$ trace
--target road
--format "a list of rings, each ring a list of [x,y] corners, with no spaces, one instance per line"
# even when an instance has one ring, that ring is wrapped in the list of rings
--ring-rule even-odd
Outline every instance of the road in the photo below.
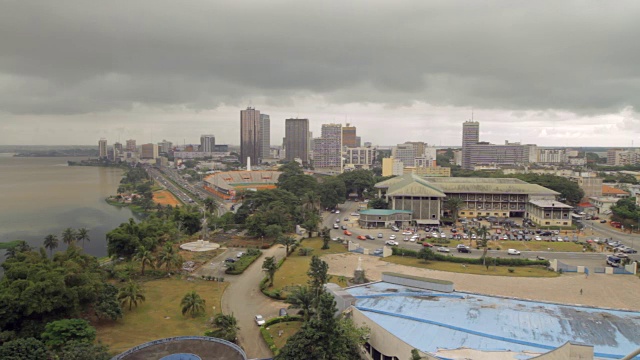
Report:
[[[391,235],[396,235],[399,247],[419,251],[423,246],[414,242],[402,241],[405,236],[387,229],[361,229],[357,222],[358,217],[350,215],[356,212],[360,203],[354,202],[347,202],[338,206],[340,213],[336,214],[327,212],[323,213],[324,220],[322,225],[331,229],[331,238],[340,237],[356,242],[361,246],[370,250],[382,248]],[[548,259],[557,259],[569,265],[581,265],[593,267],[605,266],[606,253],[561,252],[557,251],[521,251],[521,257],[534,259],[539,256]],[[636,241],[635,236],[624,235],[609,228],[607,224],[594,223],[595,230],[602,233],[601,238],[612,237],[617,240],[619,239],[631,246],[640,243],[640,240]],[[504,250],[488,250],[488,257],[509,257],[505,248]],[[474,249],[471,254],[457,253],[454,256],[477,258],[481,256],[482,252]],[[338,226],[346,225],[352,236],[345,236],[342,229],[332,229],[338,218]],[[375,240],[357,240],[357,235],[374,235]],[[640,254],[628,256],[634,260],[640,260]],[[377,237],[377,233],[383,233],[382,239]],[[451,234],[447,229],[444,233]]]
[[[223,312],[227,314],[233,314],[238,321],[239,326],[238,341],[247,354],[248,358],[269,358],[273,355],[262,338],[258,327],[254,320],[255,314],[260,314],[266,319],[278,316],[279,309],[288,307],[282,302],[276,301],[262,294],[258,285],[265,275],[261,268],[265,257],[276,256],[276,260],[285,257],[285,250],[283,246],[277,245],[267,250],[263,250],[263,255],[258,259],[241,275],[225,275],[225,281],[231,282],[223,294],[222,302]]]

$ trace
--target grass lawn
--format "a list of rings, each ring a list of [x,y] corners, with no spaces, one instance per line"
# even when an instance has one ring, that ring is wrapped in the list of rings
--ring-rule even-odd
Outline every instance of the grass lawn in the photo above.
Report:
[[[221,308],[221,296],[228,283],[213,282],[199,280],[189,281],[182,279],[161,279],[143,283],[146,301],[133,310],[123,309],[124,317],[116,322],[101,322],[93,324],[97,330],[97,338],[110,347],[111,352],[119,353],[139,344],[156,339],[175,336],[192,335],[202,335],[207,330],[206,321],[214,315],[213,305],[218,313]],[[200,296],[206,300],[206,314],[196,318],[186,317],[181,314],[180,302],[186,293],[194,289]]]
[[[302,321],[291,321],[287,322],[283,322],[271,325],[266,329],[272,337],[277,348],[280,349],[284,346],[288,338],[296,333],[301,327],[303,323]],[[280,330],[283,332],[281,336],[278,336]]]
[[[4,242],[0,242],[0,249],[10,249],[18,245],[21,241],[22,240],[11,240],[13,241]]]
[[[533,241],[504,241],[490,241],[488,246],[494,249],[499,246],[503,250],[511,248],[522,251],[547,251],[549,248],[551,251],[570,252],[582,252],[583,246],[572,242],[559,242]]]
[[[292,253],[276,273],[274,279],[274,285],[271,289],[285,289],[290,286],[303,285],[307,283],[308,279],[307,273],[312,255],[320,255],[348,252],[346,247],[338,242],[331,241],[329,250],[321,250],[323,242],[320,238],[312,238],[303,240],[299,248],[312,248],[314,249],[310,256],[300,256],[297,251]],[[338,278],[334,276],[331,282],[338,283]],[[329,268],[329,273],[332,271]]]
[[[483,265],[465,265],[457,263],[437,261],[432,261],[425,263],[418,259],[409,257],[391,256],[381,259],[384,261],[409,266],[434,270],[471,274],[482,275],[507,276],[512,277],[556,277],[560,275],[550,270],[549,271],[542,267],[533,266],[529,267],[515,267],[501,266],[495,267],[491,265],[488,271]],[[513,273],[508,272],[509,268],[515,269]]]

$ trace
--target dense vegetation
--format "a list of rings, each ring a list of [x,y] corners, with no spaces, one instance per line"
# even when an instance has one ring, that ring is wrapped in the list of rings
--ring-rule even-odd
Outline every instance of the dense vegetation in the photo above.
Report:
[[[640,207],[636,205],[636,198],[627,198],[625,199],[620,199],[616,204],[611,207],[612,215],[612,220],[620,222],[626,229],[630,229],[634,228],[638,229],[640,225]]]

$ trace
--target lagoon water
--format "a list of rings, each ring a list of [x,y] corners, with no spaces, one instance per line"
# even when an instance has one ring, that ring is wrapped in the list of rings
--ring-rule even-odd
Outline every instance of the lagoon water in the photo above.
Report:
[[[58,250],[63,250],[67,247],[61,240],[61,232],[68,227],[76,228],[86,227],[89,231],[90,241],[85,243],[85,251],[89,254],[97,256],[106,256],[107,250],[105,234],[134,215],[129,209],[113,207],[105,202],[106,197],[115,194],[123,173],[122,169],[97,167],[67,167],[67,160],[81,160],[77,158],[34,158],[14,157],[10,154],[0,154],[0,242],[15,240],[24,240],[34,247],[41,247],[46,234],[57,234],[60,241]],[[0,250],[0,263],[4,260],[4,250]]]

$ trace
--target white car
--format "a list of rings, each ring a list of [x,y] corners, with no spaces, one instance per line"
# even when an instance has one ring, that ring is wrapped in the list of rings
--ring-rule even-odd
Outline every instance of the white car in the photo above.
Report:
[[[446,238],[446,234],[443,232],[441,233],[440,234],[441,239],[442,238]]]
[[[437,250],[438,252],[449,253],[450,251],[450,249],[446,247],[438,247]]]
[[[536,235],[534,238],[534,240],[539,241],[540,241],[542,240],[541,236]]]
[[[508,249],[507,252],[508,255],[520,255],[521,253],[521,252],[515,249]]]
[[[402,231],[402,235],[412,235],[412,232],[408,231],[404,231],[403,233]]]
[[[349,215],[353,216],[360,216],[360,214],[356,212],[354,212]]]
[[[237,254],[237,258],[241,258],[244,254],[244,252],[240,252]]]
[[[262,315],[255,315],[255,321],[259,327],[265,324],[265,321]]]
[[[386,245],[395,246],[399,245],[399,243],[393,240],[389,240],[385,242]]]
[[[432,232],[431,234],[433,237],[437,237],[440,235],[436,232]]]
[[[338,214],[340,213],[340,210],[336,210],[335,213]]]
[[[396,239],[396,235],[392,235],[394,234],[390,235],[389,239],[391,240],[395,240]]]

